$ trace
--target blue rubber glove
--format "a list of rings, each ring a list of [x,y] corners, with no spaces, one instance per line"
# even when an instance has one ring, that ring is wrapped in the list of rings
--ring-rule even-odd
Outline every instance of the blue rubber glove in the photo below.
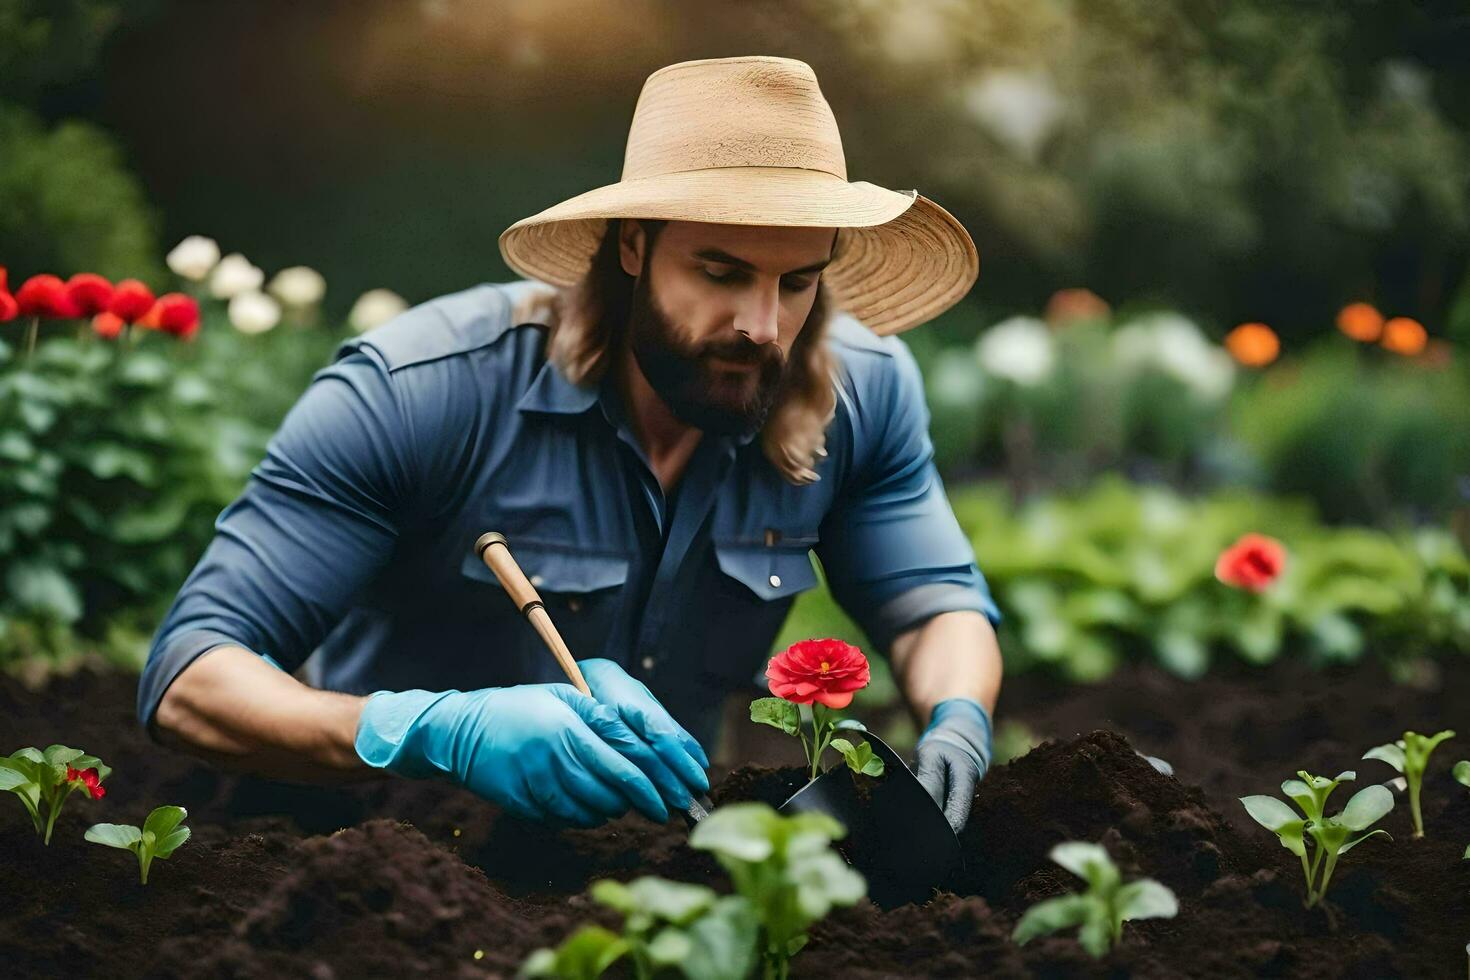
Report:
[[[581,827],[595,827],[633,807],[654,821],[665,822],[669,814],[654,785],[633,760],[654,754],[618,717],[616,712],[563,683],[476,690],[376,692],[365,702],[355,739],[355,750],[366,764],[412,778],[445,777],[527,819],[555,821]]]
[[[632,677],[618,664],[610,660],[597,658],[577,662],[590,689],[597,702],[613,709],[624,724],[653,751],[629,756],[657,787],[668,805],[682,810],[688,807],[693,796],[709,792],[709,782],[705,771],[710,764],[703,748],[662,706],[643,683]]]
[[[917,778],[943,810],[946,818],[957,834],[968,823],[974,789],[987,770],[992,756],[992,724],[989,714],[981,704],[969,698],[950,698],[935,706],[928,726],[918,743],[916,752]]]

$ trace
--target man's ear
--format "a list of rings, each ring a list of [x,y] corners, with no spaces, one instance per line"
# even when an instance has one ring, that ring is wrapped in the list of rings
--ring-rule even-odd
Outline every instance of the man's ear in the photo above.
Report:
[[[646,231],[639,221],[632,219],[620,219],[619,250],[620,263],[625,273],[635,278],[640,275],[643,267],[644,253],[648,241]]]

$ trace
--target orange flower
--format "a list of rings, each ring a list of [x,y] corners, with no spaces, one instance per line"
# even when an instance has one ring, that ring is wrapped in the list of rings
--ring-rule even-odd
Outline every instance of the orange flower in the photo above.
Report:
[[[1377,341],[1382,333],[1384,325],[1384,317],[1374,306],[1365,302],[1354,302],[1344,307],[1339,313],[1336,321],[1337,327],[1342,333],[1356,341],[1370,343]]]
[[[1055,327],[1060,327],[1076,321],[1103,319],[1109,316],[1111,309],[1108,303],[1090,290],[1083,288],[1067,288],[1056,291],[1049,300],[1045,308],[1044,317],[1049,324]]]
[[[95,316],[92,320],[92,328],[97,335],[105,339],[115,339],[120,336],[125,325],[121,318],[109,312],[104,312]]]
[[[1427,331],[1418,321],[1407,317],[1395,317],[1385,322],[1380,343],[1383,347],[1395,353],[1406,356],[1417,355],[1423,351],[1427,343]]]
[[[1280,350],[1280,343],[1276,334],[1264,323],[1252,322],[1239,325],[1227,334],[1223,343],[1227,350],[1235,360],[1247,367],[1263,367],[1271,363],[1278,357]]]

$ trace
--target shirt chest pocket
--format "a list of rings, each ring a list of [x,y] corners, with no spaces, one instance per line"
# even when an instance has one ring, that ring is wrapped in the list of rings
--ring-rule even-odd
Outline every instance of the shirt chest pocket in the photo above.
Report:
[[[525,538],[509,541],[510,552],[541,598],[549,615],[577,660],[604,654],[604,645],[613,639],[613,629],[629,572],[629,559],[612,553],[583,550],[557,543]],[[529,624],[512,624],[508,621],[523,618],[505,593],[494,573],[478,556],[470,552],[461,564],[461,574],[483,588],[487,615],[502,623],[514,646],[541,645],[541,641]]]

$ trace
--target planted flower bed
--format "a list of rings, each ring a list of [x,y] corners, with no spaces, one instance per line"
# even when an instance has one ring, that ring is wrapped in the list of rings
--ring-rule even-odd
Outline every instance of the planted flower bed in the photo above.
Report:
[[[1358,780],[1327,808],[1339,810],[1351,792],[1396,778],[1390,764],[1361,756],[1412,727],[1435,732],[1462,718],[1470,696],[1470,664],[1451,659],[1431,691],[1392,685],[1376,665],[1323,675],[1293,665],[1184,683],[1151,668],[1126,668],[1109,685],[1060,691],[1022,678],[1008,689],[1001,715],[1062,738],[992,772],[981,785],[963,842],[968,866],[953,888],[927,904],[882,912],[866,902],[832,911],[792,962],[792,976],[1038,975],[1463,977],[1470,929],[1470,796],[1451,774],[1470,746],[1450,738],[1431,757],[1420,795],[1425,837],[1415,841],[1406,793],[1377,825],[1394,839],[1374,838],[1341,857],[1325,897],[1308,909],[1300,861],[1250,818],[1236,797],[1272,793],[1299,769],[1333,774],[1356,768]],[[621,917],[586,894],[591,881],[654,875],[728,891],[728,878],[711,855],[689,847],[686,827],[626,819],[597,830],[557,832],[509,818],[468,794],[436,785],[394,781],[326,791],[225,776],[148,745],[133,721],[133,685],[127,678],[80,674],[34,694],[0,681],[0,747],[59,742],[83,746],[112,765],[105,797],[74,802],[58,818],[50,846],[43,846],[21,803],[0,796],[0,953],[9,975],[317,977],[383,975],[485,976],[513,974],[534,949],[555,946],[585,923],[617,929]],[[1177,896],[1178,916],[1126,922],[1114,951],[1094,962],[1071,929],[1038,936],[1018,947],[1010,935],[1029,907],[1084,888],[1048,855],[1066,840],[1100,844],[1127,882],[1154,878]],[[137,863],[82,838],[97,821],[140,825],[160,801],[187,806],[193,837],[141,885]],[[753,797],[775,802],[804,776],[795,766],[782,770],[742,767],[715,785],[716,803]],[[1136,749],[1169,760],[1179,778],[1161,775]]]

